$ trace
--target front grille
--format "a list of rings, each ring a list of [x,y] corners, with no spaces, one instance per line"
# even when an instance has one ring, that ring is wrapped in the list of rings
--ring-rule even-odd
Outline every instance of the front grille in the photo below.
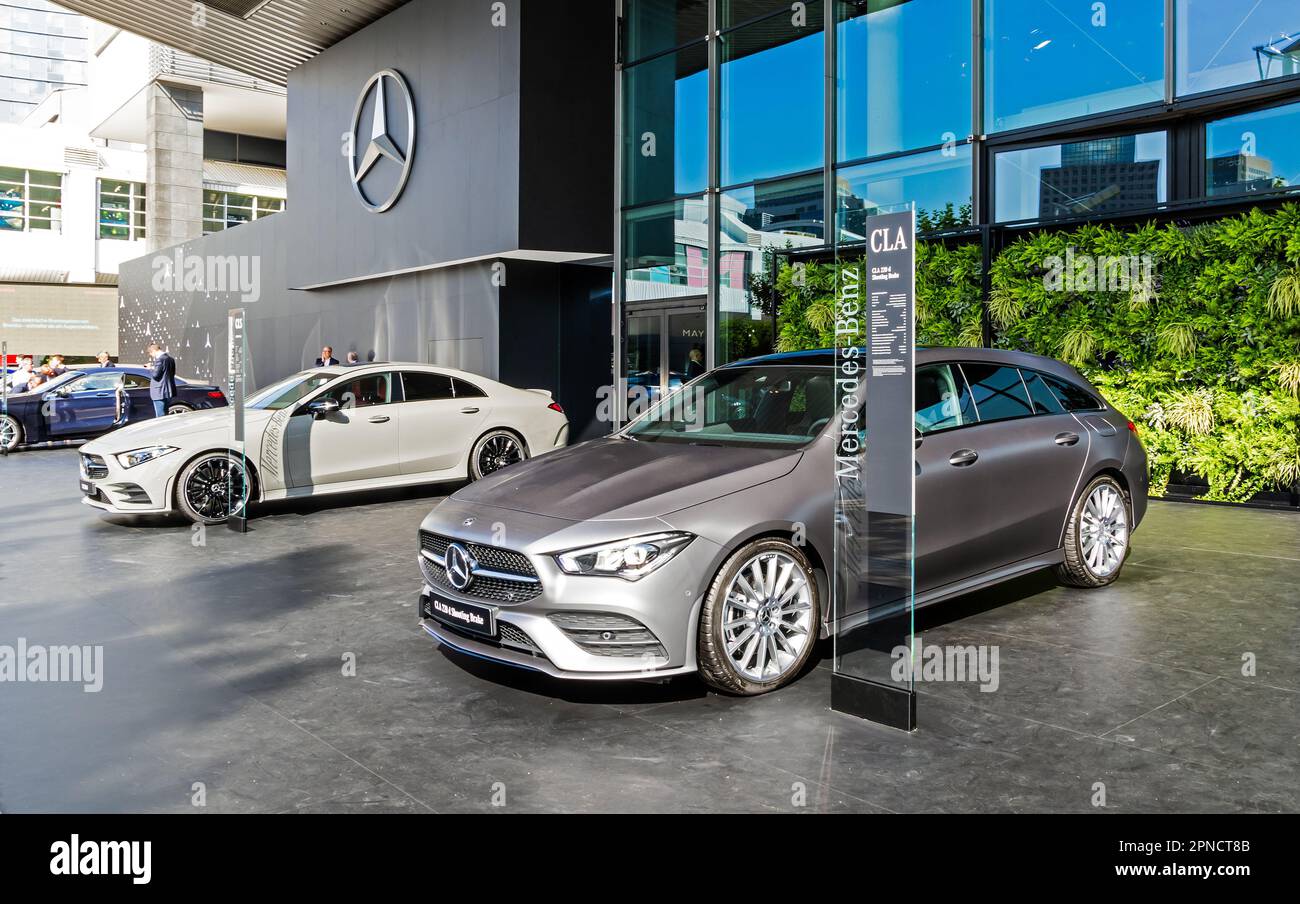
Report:
[[[140,505],[151,505],[152,501],[146,491],[137,484],[129,483],[117,483],[110,486],[111,490],[120,496],[122,503]]]
[[[498,572],[501,576],[486,576],[477,574],[466,589],[458,590],[448,580],[445,569],[423,555],[419,556],[421,572],[430,586],[467,597],[503,603],[522,603],[536,598],[543,592],[535,570],[526,556],[515,551],[474,543],[459,541],[464,546],[482,569]],[[443,559],[452,540],[447,537],[420,531],[421,548]]]
[[[508,646],[516,646],[531,652],[540,652],[540,648],[534,643],[527,633],[518,627],[508,622],[498,621],[498,629],[501,644]]]
[[[109,472],[106,462],[101,456],[89,454],[82,454],[81,457],[84,476],[89,480],[95,480],[107,478]]]
[[[499,638],[493,639],[464,630],[456,626],[435,619],[436,623],[436,630],[441,633],[447,633],[477,643],[498,648],[507,648],[524,652],[538,659],[544,660],[548,659],[527,634],[517,627],[506,622],[498,621]]]
[[[590,654],[609,657],[646,659],[667,658],[666,651],[655,635],[644,625],[632,618],[615,613],[587,612],[560,612],[549,615],[552,622],[563,631],[568,638]]]

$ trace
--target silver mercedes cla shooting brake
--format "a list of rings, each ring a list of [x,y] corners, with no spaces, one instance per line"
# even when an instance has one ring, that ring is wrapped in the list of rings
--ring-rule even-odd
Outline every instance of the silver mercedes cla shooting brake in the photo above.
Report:
[[[464,653],[569,679],[656,679],[696,671],[713,687],[735,694],[757,694],[778,688],[798,674],[818,640],[832,631],[828,565],[833,561],[834,425],[833,351],[771,355],[713,369],[617,433],[509,467],[445,499],[421,524],[419,560],[424,580],[420,611],[422,628],[440,642]],[[1116,580],[1146,506],[1148,464],[1134,427],[1071,367],[1043,357],[997,350],[928,348],[916,353],[916,606],[926,605],[1048,567],[1070,586],[1099,587]]]

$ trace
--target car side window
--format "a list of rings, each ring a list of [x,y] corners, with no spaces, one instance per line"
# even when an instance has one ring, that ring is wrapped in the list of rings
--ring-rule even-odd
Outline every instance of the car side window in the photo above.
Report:
[[[115,391],[119,385],[120,375],[116,374],[97,374],[84,377],[75,381],[63,388],[65,392],[72,393],[96,391]]]
[[[960,366],[971,390],[978,418],[981,423],[985,423],[1030,416],[1034,411],[1018,369],[1014,367],[978,362],[963,362]]]
[[[466,381],[460,378],[454,378],[454,389],[456,398],[486,398],[487,394],[477,386]]]
[[[452,378],[443,374],[407,371],[401,374],[404,390],[404,401],[411,402],[442,400],[455,398]]]
[[[338,402],[343,409],[361,408],[390,404],[401,399],[400,390],[395,387],[394,373],[377,373],[350,378],[328,390],[318,398],[322,400],[332,399]]]
[[[1044,382],[1042,376],[1036,372],[1022,369],[1021,373],[1030,396],[1036,414],[1063,414],[1066,410]]]
[[[150,385],[150,379],[144,376],[135,374],[125,374],[123,378],[127,389],[147,389]]]
[[[1077,411],[1100,410],[1104,407],[1098,399],[1085,389],[1067,381],[1047,375],[1042,375],[1042,379],[1057,397],[1067,411]]]
[[[915,406],[915,425],[917,430],[924,434],[967,425],[976,421],[970,393],[960,372],[948,364],[927,365],[918,369],[916,375]]]

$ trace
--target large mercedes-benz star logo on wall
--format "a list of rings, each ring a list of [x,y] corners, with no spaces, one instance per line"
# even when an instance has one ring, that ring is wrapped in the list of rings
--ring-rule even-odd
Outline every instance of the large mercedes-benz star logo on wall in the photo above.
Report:
[[[371,76],[358,98],[352,124],[352,154],[349,159],[351,182],[364,207],[375,213],[385,212],[398,202],[409,179],[415,150],[416,122],[412,93],[404,77],[394,69],[385,69]],[[390,128],[389,103],[395,96],[397,102],[395,112],[404,116],[404,122],[397,122]],[[369,109],[368,134],[362,120]],[[368,193],[366,186],[367,181],[374,183]],[[386,192],[385,196],[377,201],[373,198]],[[381,175],[376,169],[389,170]],[[367,180],[374,172],[374,180]]]

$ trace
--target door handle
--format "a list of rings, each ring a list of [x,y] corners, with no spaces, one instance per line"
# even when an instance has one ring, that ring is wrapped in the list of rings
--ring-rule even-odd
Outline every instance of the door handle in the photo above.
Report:
[[[967,449],[962,449],[953,453],[949,460],[950,465],[957,467],[963,467],[973,465],[978,459],[978,453],[973,450]]]
[[[1072,446],[1078,443],[1081,437],[1078,434],[1070,432],[1064,432],[1055,436],[1054,441],[1058,446]]]
[[[479,413],[480,409],[477,407],[466,407],[462,408],[460,413],[465,414],[474,414]]]
[[[116,396],[114,392],[106,391],[96,393],[96,398],[107,398]]]
[[[369,422],[373,424],[381,424],[389,422],[390,418],[387,416],[376,415],[369,418]]]

